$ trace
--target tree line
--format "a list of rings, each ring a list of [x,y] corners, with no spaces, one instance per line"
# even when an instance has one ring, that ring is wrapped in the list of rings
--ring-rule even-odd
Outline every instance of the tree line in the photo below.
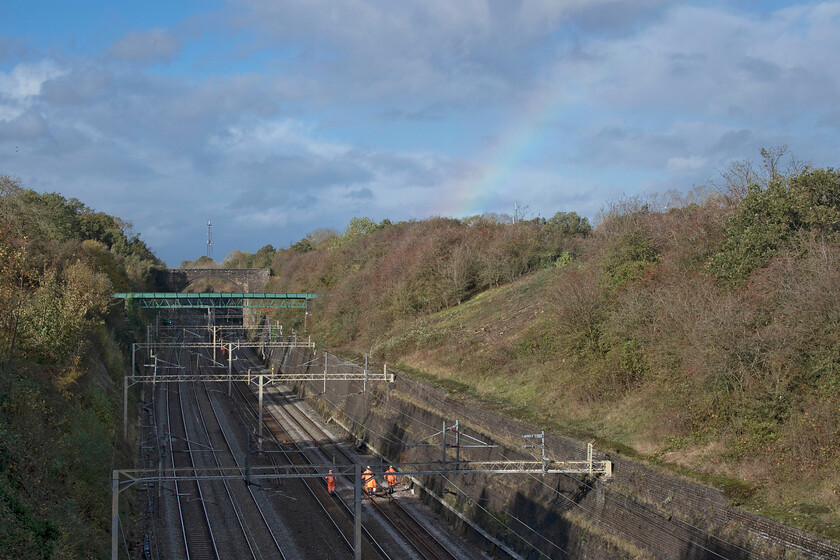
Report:
[[[109,493],[108,477],[113,459],[124,460],[121,450],[116,449],[116,427],[120,402],[117,390],[124,374],[124,351],[130,341],[122,305],[113,305],[112,294],[116,291],[143,291],[154,288],[163,266],[126,221],[94,210],[75,199],[67,199],[56,193],[40,193],[23,187],[18,180],[0,174],[0,544],[0,556],[10,558],[88,558],[108,549]]]
[[[561,212],[548,219],[513,220],[505,216],[477,216],[464,219],[439,218],[395,223],[355,218],[343,233],[320,230],[276,253],[272,261],[274,289],[329,294],[316,301],[309,328],[321,341],[352,353],[374,352],[379,359],[412,368],[542,425],[600,438],[603,444],[719,479],[736,500],[751,502],[756,510],[839,539],[832,501],[840,489],[840,299],[840,173],[832,168],[813,168],[794,159],[781,147],[762,151],[759,162],[734,162],[717,181],[688,192],[625,198],[605,204],[594,227],[573,212]],[[276,312],[283,322],[301,328],[303,319],[287,310]],[[809,511],[782,505],[789,502],[811,504]]]

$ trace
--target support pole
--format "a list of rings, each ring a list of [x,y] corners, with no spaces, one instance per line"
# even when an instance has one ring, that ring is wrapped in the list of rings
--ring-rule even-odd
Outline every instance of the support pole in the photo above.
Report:
[[[127,430],[128,414],[127,410],[128,402],[128,378],[127,375],[124,379],[124,383],[123,392],[124,400],[123,404],[124,412],[123,418],[124,438],[127,438]]]
[[[355,463],[354,490],[354,507],[355,511],[354,530],[354,556],[355,560],[361,560],[361,544],[362,538],[361,529],[362,507],[362,499],[361,490],[362,482],[361,478],[362,472],[360,463]]]
[[[112,493],[112,509],[111,532],[111,560],[118,560],[118,541],[119,519],[119,471],[115,470],[112,473],[111,487]]]
[[[546,473],[548,466],[549,460],[546,451],[545,436],[545,432],[543,429],[540,436],[541,438],[541,460],[542,464],[543,474],[547,474]],[[591,462],[590,464],[590,470],[591,468]]]
[[[264,376],[260,375],[258,379],[259,387],[259,414],[257,422],[258,424],[258,450],[262,451],[263,420],[263,386]]]
[[[326,395],[327,377],[328,356],[327,352],[324,352],[324,362],[325,360],[324,368],[323,389],[323,394]]]
[[[232,388],[232,343],[229,343],[228,348],[228,374],[229,378],[228,387],[228,396],[231,396]]]
[[[363,387],[363,393],[366,393],[366,388],[368,377],[368,356],[369,355],[365,354],[364,376]]]
[[[444,420],[442,424],[442,433],[441,431],[442,439],[442,445],[441,443],[442,451],[442,470],[445,471],[446,469],[446,421]]]
[[[214,325],[212,328],[212,334],[213,354],[213,361],[216,362],[216,328]]]
[[[587,444],[587,459],[589,471],[589,475],[591,476],[593,471],[593,447],[591,442]]]
[[[460,438],[459,421],[457,418],[455,422],[456,448],[456,463],[460,463]]]

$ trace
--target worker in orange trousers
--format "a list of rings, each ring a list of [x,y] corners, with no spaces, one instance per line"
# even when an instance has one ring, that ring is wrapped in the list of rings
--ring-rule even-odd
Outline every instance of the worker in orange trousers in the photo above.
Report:
[[[388,490],[389,494],[393,494],[395,486],[397,482],[397,477],[394,470],[393,466],[389,466],[389,469],[386,471],[385,478],[388,484]]]
[[[362,481],[366,492],[369,496],[373,496],[375,492],[377,487],[377,483],[375,477],[372,472],[369,465],[362,475]]]

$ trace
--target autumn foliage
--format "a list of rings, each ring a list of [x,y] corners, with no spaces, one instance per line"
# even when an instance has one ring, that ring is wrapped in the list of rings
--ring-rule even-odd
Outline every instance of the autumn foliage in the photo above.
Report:
[[[836,538],[831,504],[840,488],[840,311],[840,174],[832,169],[799,168],[786,174],[775,166],[747,175],[756,182],[727,189],[699,189],[689,194],[620,200],[605,206],[596,227],[560,228],[572,213],[514,223],[503,216],[377,224],[346,240],[337,235],[318,244],[300,244],[276,253],[273,263],[277,290],[319,292],[310,327],[317,340],[352,352],[366,352],[471,395],[510,414],[581,437],[598,437],[602,446],[646,457],[652,461],[684,467],[713,481],[740,480],[738,500],[748,500],[755,509]],[[793,501],[813,504],[809,514],[783,505]],[[302,328],[299,316],[286,314],[283,321]]]
[[[94,550],[107,550],[109,505],[108,477],[115,451],[116,420],[119,408],[116,388],[125,374],[117,329],[106,327],[106,318],[123,318],[123,305],[114,306],[113,292],[153,288],[154,277],[162,265],[124,222],[54,193],[41,194],[23,187],[13,178],[0,175],[0,548],[3,558],[78,558],[95,556]]]

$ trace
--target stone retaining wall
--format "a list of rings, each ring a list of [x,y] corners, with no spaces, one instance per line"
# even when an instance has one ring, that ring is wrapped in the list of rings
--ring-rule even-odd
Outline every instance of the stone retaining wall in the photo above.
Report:
[[[562,475],[461,475],[426,477],[423,484],[525,558],[586,558],[590,559],[643,558],[669,559],[840,558],[840,545],[729,506],[723,493],[620,457],[609,457],[596,452],[595,460],[613,460],[613,477],[609,479]],[[424,439],[459,420],[461,432],[501,447],[492,449],[462,449],[462,458],[474,460],[498,459],[500,454],[509,459],[538,457],[539,449],[528,455],[523,446],[536,440],[524,440],[521,435],[538,433],[538,429],[448,398],[445,392],[397,374],[395,383],[370,383],[363,394],[359,383],[330,382],[324,395],[322,382],[302,383],[297,389],[320,407],[325,416],[333,416],[350,429],[360,445],[367,445],[383,454],[386,461],[405,462],[442,458],[439,437],[431,441],[438,447],[420,447],[408,445]],[[313,353],[301,350],[279,351],[268,358],[279,371],[316,374],[323,371],[323,363],[305,365],[313,359]],[[548,457],[559,460],[585,460],[586,444],[558,436],[546,435]],[[432,499],[428,502],[445,516],[448,511]],[[448,514],[454,524],[464,526],[454,515]],[[343,371],[353,366],[341,365]]]

